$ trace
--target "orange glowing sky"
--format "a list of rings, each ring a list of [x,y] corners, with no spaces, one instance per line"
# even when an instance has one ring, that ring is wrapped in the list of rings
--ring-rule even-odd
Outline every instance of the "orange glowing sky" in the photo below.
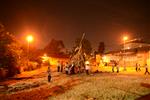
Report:
[[[113,49],[117,48],[117,46],[121,44],[123,35],[127,33],[130,38],[138,37],[142,37],[144,38],[149,37],[150,33],[150,5],[149,7],[150,1],[148,0],[91,0],[86,0],[81,1],[75,0],[76,1],[64,0],[60,1],[42,0],[5,0],[0,3],[0,13],[1,11],[0,21],[6,26],[7,30],[13,33],[18,37],[25,43],[24,39],[27,34],[33,33],[34,39],[33,44],[40,48],[45,46],[53,38],[59,39],[63,40],[67,48],[73,47],[74,42],[76,38],[81,37],[83,32],[87,33],[86,34],[86,38],[90,40],[94,48],[97,48],[99,41],[104,41],[107,49]]]

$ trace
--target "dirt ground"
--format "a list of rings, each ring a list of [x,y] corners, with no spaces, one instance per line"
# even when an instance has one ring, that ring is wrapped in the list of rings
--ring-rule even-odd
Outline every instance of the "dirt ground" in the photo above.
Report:
[[[47,67],[41,67],[43,68],[34,71],[26,72],[23,73],[15,76],[15,77],[10,78],[4,81],[0,82],[0,100],[46,100],[50,97],[52,96],[56,96],[60,94],[62,94],[69,90],[73,87],[82,83],[83,83],[83,81],[81,77],[76,77],[76,75],[69,75],[69,76],[65,74],[56,72],[55,69],[52,69],[52,79],[50,83],[48,82],[47,81],[47,71],[46,73]],[[136,100],[150,100],[150,95],[146,95],[146,96],[141,97]],[[144,83],[140,85],[142,85],[145,87],[150,88],[150,85],[148,84],[144,84]],[[128,75],[124,75],[122,76],[128,77]],[[108,74],[110,73],[106,73],[106,75]],[[100,72],[99,74],[101,74]]]
[[[52,79],[50,83],[48,82],[47,81],[47,71],[46,73],[47,67],[39,69],[38,70],[29,72],[25,72],[12,78],[10,78],[2,82],[0,82],[0,100],[44,100],[51,96],[54,96],[64,92],[69,89],[73,86],[78,84],[80,83],[80,79],[75,77],[64,75],[66,74],[59,73],[52,70]],[[64,79],[65,77],[65,81]]]

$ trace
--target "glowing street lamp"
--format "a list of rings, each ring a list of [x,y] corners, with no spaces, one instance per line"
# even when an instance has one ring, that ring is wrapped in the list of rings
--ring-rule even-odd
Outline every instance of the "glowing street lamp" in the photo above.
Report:
[[[27,38],[28,43],[33,41],[33,36],[32,35],[28,35]]]
[[[128,39],[128,37],[126,36],[123,37],[123,43],[124,41],[123,45],[124,53],[125,55],[125,43]],[[126,71],[125,61],[125,57],[123,57],[124,63],[124,71]]]
[[[128,40],[128,38],[129,37],[125,36],[123,38],[124,41]]]
[[[29,54],[30,44],[33,40],[33,36],[32,35],[28,35],[26,38],[28,43],[27,52],[27,56],[29,61]]]

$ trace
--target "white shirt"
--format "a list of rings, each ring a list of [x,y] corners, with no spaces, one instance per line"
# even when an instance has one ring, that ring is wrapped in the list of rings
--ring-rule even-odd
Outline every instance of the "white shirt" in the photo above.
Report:
[[[88,66],[87,64],[85,67],[86,70],[89,70],[90,68],[89,64]]]
[[[58,64],[56,65],[60,67],[62,65],[60,63],[56,63]]]

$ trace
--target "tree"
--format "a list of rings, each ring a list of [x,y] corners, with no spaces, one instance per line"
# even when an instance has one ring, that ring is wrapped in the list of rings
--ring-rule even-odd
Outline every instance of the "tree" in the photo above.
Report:
[[[103,54],[105,50],[105,46],[104,42],[99,42],[98,51],[98,53],[102,55]]]
[[[45,52],[50,55],[56,55],[61,54],[63,49],[65,48],[64,44],[62,40],[58,40],[52,39],[49,43],[44,49]]]
[[[85,36],[85,34],[83,34],[82,38],[77,38],[75,41],[75,47],[74,45],[73,50],[70,58],[71,62],[75,62],[73,63],[75,64],[79,67],[80,64],[80,68],[79,69],[81,73],[81,68],[84,68],[85,66],[85,62],[87,59],[88,61],[91,55],[92,49],[90,41],[84,38]]]
[[[0,31],[1,29],[0,34],[0,56],[1,54],[0,59],[0,67],[7,68],[9,72],[9,76],[12,76],[19,72],[19,67],[21,66],[23,58],[24,58],[24,52],[21,46],[17,40],[13,35],[8,32],[5,31],[4,27],[0,27]]]
[[[90,55],[92,51],[92,49],[90,41],[84,38],[82,42],[82,50],[85,54]],[[81,39],[79,38],[78,37],[75,41],[75,47],[73,48],[75,48],[79,47]]]

